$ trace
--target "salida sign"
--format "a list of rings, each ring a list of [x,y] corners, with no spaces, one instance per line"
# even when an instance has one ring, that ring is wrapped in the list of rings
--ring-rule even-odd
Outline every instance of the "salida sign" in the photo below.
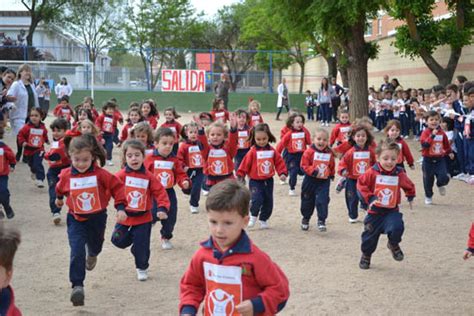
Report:
[[[179,92],[205,92],[205,70],[186,70],[164,69],[162,72],[162,91]]]

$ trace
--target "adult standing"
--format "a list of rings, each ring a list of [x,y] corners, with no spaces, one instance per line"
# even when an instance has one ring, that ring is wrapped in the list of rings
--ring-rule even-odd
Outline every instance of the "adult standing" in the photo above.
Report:
[[[322,119],[321,117],[322,126],[328,126],[331,120],[332,114],[332,100],[335,95],[335,92],[332,87],[329,83],[328,78],[324,77],[321,82],[321,84],[318,96],[318,102],[320,106],[320,110],[322,111]]]
[[[61,101],[61,98],[66,95],[70,98],[72,94],[73,90],[71,85],[70,85],[65,77],[64,76],[61,80],[61,82],[56,85],[55,89],[55,93],[57,98],[57,101],[58,105]]]
[[[17,98],[14,103],[15,107],[9,112],[9,119],[14,136],[16,137],[21,128],[25,125],[28,115],[30,109],[34,107],[39,107],[39,103],[32,77],[32,69],[28,64],[24,64],[19,67],[17,74],[17,79],[11,86],[6,95]],[[17,160],[20,159],[22,152],[21,146],[18,146],[17,156]]]
[[[380,91],[391,90],[389,91],[394,91],[394,87],[392,85],[389,80],[389,76],[388,75],[384,75],[383,77],[384,83],[381,85],[380,90]]]
[[[286,83],[286,78],[283,78],[277,89],[278,95],[277,106],[278,110],[276,118],[276,120],[279,120],[280,115],[282,111],[283,107],[285,107],[287,112],[289,112],[290,103],[289,102],[289,96],[288,89]]]
[[[331,82],[332,90],[333,88],[335,94],[334,95],[331,99],[332,107],[333,120],[336,122],[338,118],[338,109],[341,103],[341,97],[344,92],[344,88],[337,84],[337,80],[336,76],[331,78]]]
[[[393,78],[390,83],[391,83],[392,89],[392,91],[395,91],[399,89],[403,89],[403,87],[399,82],[397,78]]]
[[[227,111],[228,107],[228,101],[229,91],[231,86],[228,74],[222,73],[220,77],[220,81],[216,83],[214,87],[214,91],[216,98],[221,98],[224,102],[224,106]]]
[[[37,88],[36,86],[36,90],[38,97],[39,104],[45,117],[48,113],[50,104],[49,103],[50,91],[48,82],[46,81],[44,77],[42,77],[39,82]]]

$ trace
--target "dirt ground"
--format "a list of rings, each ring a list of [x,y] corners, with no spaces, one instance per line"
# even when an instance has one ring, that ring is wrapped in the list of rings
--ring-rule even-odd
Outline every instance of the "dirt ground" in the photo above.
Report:
[[[413,210],[409,210],[406,202],[401,203],[406,229],[401,246],[405,253],[405,261],[395,262],[386,246],[386,237],[382,235],[377,251],[373,254],[371,270],[359,270],[361,223],[349,224],[343,194],[336,194],[332,184],[327,233],[317,232],[314,216],[309,231],[300,231],[300,197],[288,197],[288,186],[275,183],[275,207],[270,223],[272,229],[265,231],[255,229],[248,232],[253,241],[279,264],[289,278],[291,294],[283,315],[347,314],[356,315],[366,314],[379,315],[435,314],[474,315],[473,292],[474,259],[465,263],[461,257],[466,245],[467,236],[473,216],[473,187],[463,182],[453,180],[448,187],[447,196],[442,199],[435,189],[434,206],[424,206],[421,167],[417,163],[416,170],[407,172],[416,185],[417,193]],[[88,273],[85,281],[86,303],[85,307],[73,307],[69,300],[70,286],[68,277],[69,253],[64,210],[62,215],[63,221],[59,227],[53,226],[49,209],[47,188],[37,189],[31,181],[27,165],[20,163],[10,179],[12,204],[17,216],[10,222],[22,230],[23,240],[16,257],[13,283],[17,304],[25,315],[177,315],[179,295],[179,282],[200,240],[207,238],[208,232],[204,207],[198,215],[190,215],[187,197],[178,191],[178,220],[173,241],[175,248],[171,251],[160,250],[159,223],[152,232],[152,249],[148,282],[137,282],[133,258],[129,250],[121,250],[111,245],[110,238],[115,220],[115,211],[110,207],[104,247],[94,271]],[[273,119],[274,115],[265,113],[264,117],[277,136],[284,123]],[[118,171],[119,149],[114,149],[115,167],[106,167],[112,172]],[[410,139],[409,144],[417,160],[419,156],[418,144]],[[311,132],[318,124],[311,122],[306,124]],[[186,113],[179,121],[186,122],[192,117]],[[12,148],[14,143],[10,135],[5,140]],[[299,194],[301,182],[299,178],[297,189]]]

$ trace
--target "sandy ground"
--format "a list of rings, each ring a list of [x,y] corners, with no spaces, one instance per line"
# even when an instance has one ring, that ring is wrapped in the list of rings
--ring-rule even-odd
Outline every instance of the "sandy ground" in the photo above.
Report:
[[[349,224],[343,194],[336,194],[331,184],[331,199],[327,233],[320,233],[315,228],[316,218],[312,219],[310,231],[300,231],[300,198],[288,196],[288,186],[275,185],[275,206],[270,230],[262,231],[255,229],[249,232],[252,239],[282,267],[290,281],[291,295],[282,315],[346,314],[358,315],[363,314],[383,315],[432,314],[474,315],[473,287],[474,259],[465,263],[461,258],[473,214],[473,187],[456,180],[449,184],[447,196],[443,200],[435,190],[434,205],[424,206],[421,169],[417,163],[417,169],[408,171],[410,177],[416,184],[418,194],[413,210],[409,210],[406,202],[402,203],[406,230],[401,246],[405,253],[405,260],[401,263],[393,260],[386,246],[386,237],[382,235],[377,251],[373,254],[371,270],[359,270],[361,224]],[[73,307],[69,301],[70,285],[68,277],[69,249],[63,211],[63,221],[59,227],[53,226],[48,205],[47,188],[37,189],[30,179],[27,165],[20,163],[9,181],[16,218],[10,222],[22,230],[23,241],[15,259],[14,286],[18,305],[26,315],[177,315],[179,281],[200,241],[208,237],[205,211],[195,215],[190,215],[187,197],[178,192],[178,220],[173,241],[175,249],[171,251],[161,251],[158,226],[152,231],[152,250],[148,282],[137,282],[132,254],[128,251],[115,248],[110,241],[116,212],[110,208],[104,247],[95,270],[87,274],[85,283],[86,303],[85,307]],[[284,122],[275,122],[272,114],[265,114],[265,118],[277,136]],[[119,149],[114,149],[115,166],[107,168],[113,172],[118,171]],[[419,159],[418,144],[409,140],[415,158]],[[318,124],[311,122],[306,125],[312,131]],[[187,114],[179,121],[186,122],[192,117]],[[13,145],[12,137],[6,137],[6,143]],[[296,189],[300,193],[301,178]]]

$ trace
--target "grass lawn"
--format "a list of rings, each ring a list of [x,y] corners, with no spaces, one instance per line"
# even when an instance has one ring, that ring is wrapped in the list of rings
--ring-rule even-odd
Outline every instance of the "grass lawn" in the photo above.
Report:
[[[139,102],[145,99],[152,98],[157,102],[160,112],[165,108],[170,106],[174,106],[178,112],[189,111],[196,112],[209,111],[214,97],[214,93],[184,93],[162,92],[134,91],[95,91],[95,105],[99,110],[103,102],[111,98],[116,98],[122,110],[126,110],[131,102],[135,101]],[[257,93],[231,93],[229,97],[229,109],[234,110],[240,108],[247,108],[248,98],[251,97],[259,101],[262,105],[262,112],[276,112],[277,94]],[[290,103],[293,108],[299,108],[302,112],[304,109],[304,95],[294,94],[290,94]],[[90,91],[80,90],[75,90],[72,95],[71,104],[75,105],[81,103],[84,97],[90,95]],[[52,94],[51,99],[51,105],[53,107],[56,99]]]

